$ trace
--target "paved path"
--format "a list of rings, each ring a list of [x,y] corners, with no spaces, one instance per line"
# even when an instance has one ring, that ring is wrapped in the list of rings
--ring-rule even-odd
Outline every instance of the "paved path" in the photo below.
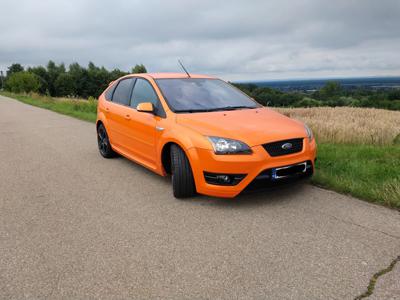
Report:
[[[80,299],[101,298],[224,299],[351,299],[364,292],[372,275],[390,264],[400,253],[400,216],[398,212],[305,184],[261,194],[242,196],[233,200],[223,200],[200,196],[186,202],[173,199],[170,182],[123,158],[107,160],[98,155],[94,125],[52,112],[26,105],[0,96],[0,298]],[[386,274],[377,286],[380,294],[399,299],[399,278],[393,279],[395,273],[399,277],[398,266],[393,273]]]

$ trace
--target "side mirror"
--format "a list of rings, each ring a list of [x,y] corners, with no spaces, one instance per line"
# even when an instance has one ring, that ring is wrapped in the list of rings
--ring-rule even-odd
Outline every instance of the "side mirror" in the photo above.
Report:
[[[142,102],[144,103],[139,103],[136,109],[138,110],[136,111],[142,112],[153,113],[154,111],[154,107],[152,103],[150,102]]]

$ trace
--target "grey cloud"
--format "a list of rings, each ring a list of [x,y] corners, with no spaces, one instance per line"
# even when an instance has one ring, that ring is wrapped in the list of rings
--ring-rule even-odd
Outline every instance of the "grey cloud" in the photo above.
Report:
[[[400,5],[399,1],[346,0],[334,1],[319,0],[279,1],[210,1],[179,0],[106,1],[92,0],[76,1],[26,0],[16,1],[6,0],[1,6],[0,29],[0,70],[13,62],[20,62],[27,65],[45,64],[49,59],[68,64],[75,61],[85,65],[88,61],[111,68],[118,67],[127,70],[136,63],[144,63],[150,71],[179,71],[176,59],[181,58],[193,72],[216,74],[227,79],[258,79],[300,77],[368,75],[400,75]]]

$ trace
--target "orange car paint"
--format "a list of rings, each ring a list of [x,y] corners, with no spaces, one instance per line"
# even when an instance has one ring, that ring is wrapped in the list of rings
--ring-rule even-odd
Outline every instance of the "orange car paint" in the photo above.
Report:
[[[106,128],[113,150],[126,157],[163,176],[167,175],[162,159],[162,153],[171,142],[180,146],[185,152],[189,160],[194,177],[197,193],[221,197],[233,197],[239,194],[261,171],[270,168],[289,165],[308,160],[314,165],[316,154],[316,144],[314,139],[309,141],[302,123],[287,117],[267,108],[195,113],[174,113],[169,107],[155,81],[160,78],[187,78],[187,74],[173,73],[155,73],[153,74],[134,74],[128,75],[122,78],[133,77],[144,78],[152,85],[166,113],[166,118],[153,115],[152,113],[140,112],[133,108],[112,102],[105,99],[105,91],[99,98],[98,107],[97,122],[102,122]],[[206,136],[217,136],[239,140],[244,142],[251,147],[253,153],[249,155],[216,155],[210,142]],[[261,145],[267,143],[292,138],[304,138],[304,145],[302,151],[297,153],[274,157],[269,156]],[[207,184],[204,178],[203,171],[219,173],[239,173],[248,175],[239,184],[232,186],[226,186]],[[214,78],[209,76],[191,74],[191,78]]]

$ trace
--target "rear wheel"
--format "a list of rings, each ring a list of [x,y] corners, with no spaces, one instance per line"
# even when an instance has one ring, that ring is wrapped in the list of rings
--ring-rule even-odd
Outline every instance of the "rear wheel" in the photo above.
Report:
[[[106,130],[103,124],[100,124],[97,129],[97,135],[98,145],[99,151],[102,156],[106,158],[111,158],[115,156],[115,152],[112,150]]]
[[[196,193],[195,185],[192,170],[188,159],[185,153],[180,147],[176,145],[171,145],[171,167],[172,177],[173,193],[176,198],[186,198],[194,196]]]

